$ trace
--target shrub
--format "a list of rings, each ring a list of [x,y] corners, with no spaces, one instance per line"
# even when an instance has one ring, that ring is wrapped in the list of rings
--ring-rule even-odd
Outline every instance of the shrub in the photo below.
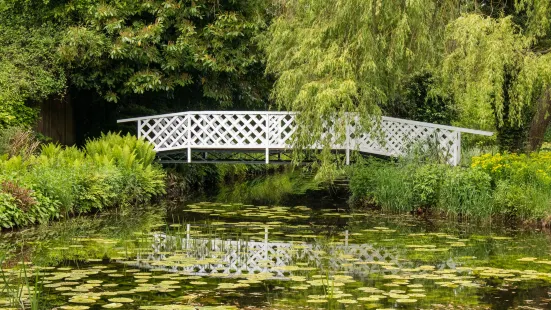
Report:
[[[0,131],[0,154],[7,154],[8,157],[12,157],[17,155],[21,155],[25,158],[27,158],[36,152],[40,144],[38,140],[32,131],[19,127],[10,127]]]
[[[5,228],[13,227],[22,223],[23,221],[23,211],[17,207],[17,203],[15,198],[11,195],[7,193],[0,192],[0,225]]]
[[[494,196],[494,204],[496,207],[501,209],[501,213],[505,215],[522,218],[523,219],[543,219],[549,217],[551,209],[551,193],[548,191],[543,191],[534,186],[532,186],[525,184],[516,184],[507,180],[500,180],[497,184]]]
[[[406,211],[416,208],[434,209],[450,216],[457,216],[479,218],[486,218],[497,215],[527,219],[551,219],[551,152],[540,151],[529,155],[506,153],[493,155],[489,154],[473,157],[471,167],[453,167],[443,164],[437,164],[425,161],[401,160],[397,162],[369,161],[365,164],[357,164],[351,169],[350,186],[354,198],[367,198],[385,210]]]
[[[413,207],[429,208],[436,205],[437,203],[444,172],[447,167],[446,165],[438,164],[429,164],[421,165],[411,164],[405,171],[407,180],[406,185],[410,186],[412,190],[412,199]]]
[[[0,226],[10,227],[45,221],[71,213],[83,213],[137,201],[146,201],[157,195],[164,193],[164,173],[160,166],[153,163],[155,154],[151,145],[143,140],[128,136],[123,137],[110,133],[98,139],[88,141],[83,151],[75,147],[63,147],[53,144],[43,145],[39,155],[0,157]]]
[[[494,181],[508,179],[514,180],[514,182],[523,183],[527,183],[534,182],[544,186],[551,186],[551,152],[542,151],[540,152],[535,152],[529,155],[524,154],[506,153],[502,154],[498,153],[494,155],[487,154],[473,158],[471,166],[476,168],[480,168],[489,173]]]
[[[15,200],[15,202],[18,208],[25,212],[29,211],[37,202],[33,195],[32,196],[33,191],[29,189],[20,186],[10,181],[3,181],[0,185],[1,190],[5,193],[11,195]]]

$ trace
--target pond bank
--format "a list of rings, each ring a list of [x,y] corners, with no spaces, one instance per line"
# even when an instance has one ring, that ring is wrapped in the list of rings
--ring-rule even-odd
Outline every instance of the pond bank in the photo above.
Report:
[[[32,145],[39,145],[31,141],[22,144],[9,155],[0,156],[0,227],[6,228],[21,227],[38,223],[46,223],[52,220],[69,217],[70,215],[97,212],[108,208],[124,206],[140,202],[148,202],[154,197],[165,193],[164,172],[161,167],[154,163],[155,153],[150,144],[129,135],[125,136],[110,133],[98,139],[88,141],[83,148],[71,147],[61,147],[55,144],[42,145],[38,151],[27,149]]]
[[[506,154],[489,154],[473,157],[469,166],[452,167],[438,162],[407,159],[396,161],[369,160],[363,163],[357,164],[350,168],[350,184],[353,200],[378,207],[387,212],[403,212],[428,213],[434,216],[445,216],[452,219],[461,219],[473,221],[488,222],[504,219],[508,221],[519,221],[536,227],[549,226],[551,215],[551,152],[541,151],[528,155]]]

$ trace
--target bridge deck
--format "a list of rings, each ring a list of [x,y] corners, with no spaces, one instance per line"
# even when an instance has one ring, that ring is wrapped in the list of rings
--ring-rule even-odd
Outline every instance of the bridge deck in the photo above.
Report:
[[[143,137],[154,145],[162,162],[186,162],[190,163],[195,160],[208,161],[208,154],[216,154],[229,151],[244,154],[254,152],[264,153],[264,162],[269,163],[274,155],[285,154],[292,149],[292,136],[296,130],[295,121],[295,113],[289,112],[254,111],[202,111],[200,112],[185,112],[124,119],[118,121],[118,123],[137,122],[138,136]],[[339,122],[347,127],[344,142],[333,142],[332,149],[345,154],[346,162],[350,163],[350,151],[389,156],[400,156],[405,154],[412,145],[433,141],[447,158],[450,164],[455,165],[459,164],[461,149],[461,133],[466,133],[490,136],[491,132],[421,122],[388,117],[382,117],[376,132],[360,132],[357,118],[349,114],[345,122]],[[329,126],[325,134],[333,134],[334,130]],[[314,145],[312,149],[321,148]],[[179,154],[176,160],[174,154]]]

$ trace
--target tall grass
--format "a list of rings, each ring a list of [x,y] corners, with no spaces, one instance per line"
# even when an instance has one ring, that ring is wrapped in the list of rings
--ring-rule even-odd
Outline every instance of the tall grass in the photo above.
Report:
[[[445,169],[438,195],[438,201],[435,208],[451,217],[462,216],[468,218],[486,218],[492,216],[495,212],[492,199],[492,194],[491,179],[489,175],[478,169],[466,169],[459,167]]]
[[[0,260],[0,276],[1,284],[0,295],[6,296],[9,306],[24,309],[38,310],[40,306],[40,291],[41,281],[39,271],[34,272],[34,278],[28,272],[26,263],[23,260],[20,264],[22,267],[16,271],[19,273],[15,275],[7,274],[3,267],[4,260],[3,256]]]
[[[372,203],[386,211],[392,211],[403,212],[411,210],[412,206],[412,188],[409,186],[405,186],[407,174],[403,173],[397,164],[393,163],[387,163],[375,160],[370,160],[368,162],[353,166],[350,172],[350,189],[355,200],[366,199],[368,203]]]
[[[551,153],[535,153],[531,156],[490,154],[473,158],[471,167],[454,167],[444,164],[425,161],[407,160],[392,161],[372,160],[354,165],[350,170],[350,187],[354,201],[362,200],[375,205],[386,211],[400,212],[415,211],[427,211],[452,217],[479,219],[490,219],[495,216],[504,217],[512,217],[524,220],[540,219],[548,222],[551,217]]]

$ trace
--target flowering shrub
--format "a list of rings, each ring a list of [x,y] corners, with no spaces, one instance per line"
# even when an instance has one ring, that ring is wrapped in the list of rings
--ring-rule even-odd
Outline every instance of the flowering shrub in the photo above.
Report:
[[[363,165],[357,164],[351,169],[350,188],[355,199],[365,199],[386,210],[407,211],[420,207],[453,216],[488,218],[493,216],[512,217],[523,219],[542,219],[547,223],[551,223],[551,152],[541,151],[529,155],[509,153],[487,154],[472,158],[471,167],[456,167],[426,163],[390,162],[374,161]]]
[[[538,151],[528,155],[524,154],[506,153],[502,154],[498,153],[493,155],[487,154],[472,159],[472,167],[482,169],[490,175],[495,188],[494,195],[494,205],[501,210],[500,212],[505,214],[518,216],[524,218],[543,218],[551,216],[551,152],[547,151]]]
[[[536,183],[543,186],[551,186],[551,152],[543,151],[531,153],[530,155],[523,154],[507,153],[502,154],[498,153],[494,155],[486,154],[477,157],[473,157],[472,162],[472,167],[482,169],[491,175],[494,181],[506,179],[521,183]]]

